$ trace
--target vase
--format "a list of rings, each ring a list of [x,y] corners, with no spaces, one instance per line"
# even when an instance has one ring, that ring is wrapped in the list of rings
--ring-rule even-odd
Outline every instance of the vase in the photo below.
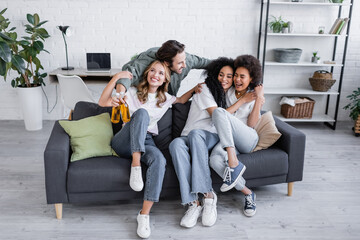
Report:
[[[26,130],[30,131],[34,131],[42,129],[42,91],[41,86],[34,86],[32,87],[18,87],[18,95],[20,107],[22,110],[23,117],[25,125]]]

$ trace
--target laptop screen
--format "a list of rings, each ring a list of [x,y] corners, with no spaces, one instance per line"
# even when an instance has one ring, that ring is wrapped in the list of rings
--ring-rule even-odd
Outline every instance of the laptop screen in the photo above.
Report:
[[[110,70],[111,68],[111,66],[110,53],[87,53],[87,69],[90,70]]]

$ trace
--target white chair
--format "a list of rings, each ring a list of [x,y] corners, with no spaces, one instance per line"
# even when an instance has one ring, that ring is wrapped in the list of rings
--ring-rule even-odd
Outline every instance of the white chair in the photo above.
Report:
[[[57,74],[57,78],[59,83],[63,102],[65,106],[71,110],[71,111],[74,110],[76,103],[80,101],[95,102],[95,101],[86,85],[80,77],[75,75],[68,76],[60,74]]]

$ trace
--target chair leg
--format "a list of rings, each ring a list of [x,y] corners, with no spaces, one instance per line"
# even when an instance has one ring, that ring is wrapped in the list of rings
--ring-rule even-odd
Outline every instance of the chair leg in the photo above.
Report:
[[[62,210],[63,204],[61,203],[57,203],[59,204],[55,204],[56,218],[58,219],[62,219]]]
[[[68,120],[72,120],[72,116],[73,110],[71,110],[69,115]]]
[[[292,196],[293,188],[293,186],[294,182],[289,182],[288,185],[288,194],[286,195],[291,196]]]

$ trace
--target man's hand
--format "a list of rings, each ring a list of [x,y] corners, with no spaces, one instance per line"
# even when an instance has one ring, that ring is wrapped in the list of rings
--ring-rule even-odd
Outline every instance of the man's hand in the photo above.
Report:
[[[122,78],[127,78],[132,79],[133,76],[132,73],[131,73],[128,71],[122,71],[117,73],[112,77],[115,78],[117,80],[121,79]]]

